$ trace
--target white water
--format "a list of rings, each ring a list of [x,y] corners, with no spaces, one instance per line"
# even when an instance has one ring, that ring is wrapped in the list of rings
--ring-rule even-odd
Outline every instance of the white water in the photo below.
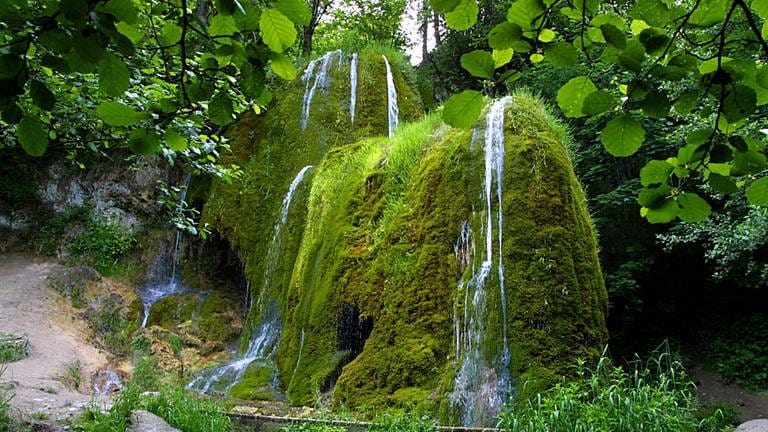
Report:
[[[104,396],[111,395],[122,389],[122,383],[118,374],[108,366],[107,369],[98,372],[93,380],[93,386],[94,394],[98,396]]]
[[[318,89],[326,93],[331,83],[330,69],[335,59],[340,65],[342,56],[341,50],[337,50],[328,52],[323,56],[310,62],[302,75],[301,80],[306,84],[300,120],[300,125],[303,131],[306,129],[312,101]]]
[[[484,138],[483,217],[481,223],[482,248],[478,251],[475,247],[475,234],[469,223],[465,221],[455,247],[456,256],[463,269],[470,267],[469,277],[459,282],[457,290],[462,293],[456,301],[463,304],[454,306],[454,322],[456,359],[461,365],[454,382],[454,389],[449,396],[452,403],[462,414],[462,423],[466,426],[490,426],[513,391],[510,374],[510,355],[507,332],[507,311],[504,272],[502,258],[503,230],[503,211],[504,127],[504,110],[512,100],[509,96],[493,103],[487,115]],[[485,329],[493,326],[485,321],[492,306],[488,304],[490,284],[489,277],[495,269],[497,274],[502,315],[502,347],[500,353],[494,353],[488,359],[485,337]]]
[[[292,383],[300,364],[302,356],[304,346],[305,336],[305,331],[303,327],[301,331],[299,350],[296,363],[290,379],[289,382],[288,387],[290,387],[291,383]]]
[[[388,133],[391,138],[394,134],[394,131],[398,124],[399,120],[399,111],[397,99],[397,92],[395,87],[391,68],[386,56],[382,55],[386,66],[386,73],[388,105]]]
[[[278,263],[282,241],[282,232],[287,220],[290,207],[299,186],[303,182],[307,172],[314,167],[310,165],[302,168],[292,181],[286,194],[283,199],[279,216],[275,224],[273,237],[269,248],[267,265],[265,271],[264,284],[259,294],[259,299],[255,304],[256,312],[260,317],[260,321],[250,338],[246,351],[239,357],[226,364],[206,370],[189,383],[187,387],[206,393],[213,391],[226,395],[242,378],[250,364],[256,361],[262,361],[265,366],[274,366],[273,357],[282,333],[282,319],[279,307],[274,299],[267,297],[267,293],[270,289],[272,275]],[[276,376],[273,376],[273,385],[277,388]],[[249,310],[248,316],[253,316],[254,311]]]
[[[350,66],[350,114],[351,124],[354,125],[355,118],[356,102],[357,97],[358,75],[358,54],[356,52],[352,56]]]
[[[149,277],[147,285],[138,290],[144,307],[144,313],[141,328],[145,328],[147,324],[151,307],[155,303],[163,298],[173,294],[179,294],[188,290],[180,284],[181,280],[178,270],[180,247],[181,249],[182,234],[182,230],[176,230],[173,247],[170,251],[166,249],[163,253],[159,254],[155,261],[153,271],[154,275]],[[191,180],[191,174],[187,173],[184,178],[179,194],[178,209],[185,205],[186,196]]]

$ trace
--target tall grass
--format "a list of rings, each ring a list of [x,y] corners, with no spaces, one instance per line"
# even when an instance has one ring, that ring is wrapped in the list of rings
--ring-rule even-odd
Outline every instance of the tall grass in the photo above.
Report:
[[[578,380],[562,383],[520,407],[507,409],[500,416],[498,427],[513,432],[626,432],[642,431],[665,432],[706,432],[723,430],[725,416],[717,410],[703,420],[697,413],[697,402],[692,382],[679,361],[673,359],[669,353],[665,352],[648,362],[636,362],[630,372],[621,367],[613,366],[608,358],[603,356],[595,368],[591,370],[582,362],[578,363],[577,370]]]
[[[172,426],[186,432],[231,432],[235,430],[234,426],[229,418],[224,413],[223,407],[211,400],[205,399],[186,393],[182,387],[165,387],[158,392],[147,394],[143,394],[141,389],[136,384],[131,384],[122,390],[111,409],[105,414],[96,408],[85,412],[75,425],[75,430],[85,432],[124,432],[130,421],[131,412],[139,409],[148,411],[159,416]]]

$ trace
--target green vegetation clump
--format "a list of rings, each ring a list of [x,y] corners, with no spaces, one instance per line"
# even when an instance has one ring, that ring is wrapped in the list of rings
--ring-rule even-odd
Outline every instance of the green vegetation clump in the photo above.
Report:
[[[31,349],[27,335],[19,335],[8,333],[0,332],[0,364],[13,362],[29,356]]]
[[[159,391],[151,394],[145,394],[140,386],[131,383],[121,391],[111,409],[105,413],[96,408],[88,410],[76,421],[75,430],[86,432],[124,432],[129,424],[131,412],[139,409],[146,410],[162,418],[172,426],[186,432],[228,432],[236,430],[230,419],[224,413],[224,407],[211,400],[203,399],[187,393],[180,387],[161,387]]]
[[[732,419],[726,412],[716,409],[699,412],[694,386],[681,364],[671,359],[669,353],[665,353],[647,363],[636,362],[632,370],[626,371],[620,367],[613,366],[607,357],[602,357],[594,369],[588,368],[582,359],[577,363],[575,380],[562,382],[524,403],[508,407],[501,415],[498,426],[508,432],[545,432],[562,431],[595,432],[607,431],[616,432],[651,431],[704,432],[725,430]]]
[[[109,221],[102,217],[93,216],[85,223],[85,232],[77,236],[67,248],[74,258],[94,266],[98,271],[109,274],[112,268],[116,267],[118,259],[130,250],[136,242],[135,234],[119,225]]]

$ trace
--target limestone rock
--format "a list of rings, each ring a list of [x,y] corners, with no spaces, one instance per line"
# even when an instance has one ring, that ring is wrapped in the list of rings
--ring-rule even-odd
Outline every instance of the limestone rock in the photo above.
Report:
[[[768,432],[768,419],[754,419],[741,424],[733,432]]]
[[[127,430],[129,432],[180,432],[179,429],[174,428],[171,426],[164,420],[160,417],[147,411],[141,410],[136,410],[131,413],[130,425]]]

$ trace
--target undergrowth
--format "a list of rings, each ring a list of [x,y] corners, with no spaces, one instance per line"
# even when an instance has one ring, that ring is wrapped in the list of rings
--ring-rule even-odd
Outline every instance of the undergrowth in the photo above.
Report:
[[[511,432],[625,432],[642,431],[711,432],[730,429],[729,417],[719,409],[712,410],[704,418],[699,413],[693,384],[680,363],[667,352],[647,362],[636,362],[631,371],[612,365],[608,358],[603,356],[594,369],[589,369],[582,360],[577,365],[577,380],[558,384],[553,388],[519,407],[505,409],[500,416],[498,427]]]
[[[735,382],[750,389],[759,390],[768,388],[768,346],[765,342],[768,338],[768,321],[762,315],[756,314],[736,321],[724,326],[708,331],[708,338],[703,344],[707,362],[729,382]]]

